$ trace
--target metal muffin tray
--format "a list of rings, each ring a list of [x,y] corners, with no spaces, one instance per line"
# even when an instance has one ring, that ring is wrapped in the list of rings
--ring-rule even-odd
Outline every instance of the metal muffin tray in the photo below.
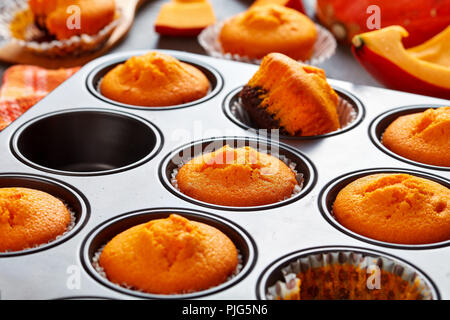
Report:
[[[424,276],[435,293],[433,298],[450,299],[450,241],[427,245],[396,245],[365,238],[339,225],[329,211],[336,194],[346,183],[362,175],[378,172],[407,172],[435,180],[450,187],[450,169],[419,164],[393,154],[378,142],[385,127],[398,115],[450,104],[450,101],[328,79],[339,94],[355,106],[357,116],[354,124],[339,132],[318,137],[281,139],[280,144],[256,133],[250,126],[234,118],[229,109],[239,87],[243,86],[257,70],[258,66],[175,51],[162,51],[199,68],[209,77],[212,89],[207,97],[195,102],[173,107],[149,108],[126,105],[106,99],[96,89],[102,76],[116,64],[147,51],[134,51],[105,56],[90,63],[0,133],[0,187],[28,187],[46,191],[65,201],[75,214],[76,224],[72,230],[49,244],[19,252],[0,253],[0,299],[71,299],[96,298],[103,299],[170,298],[229,299],[264,299],[266,290],[278,277],[280,266],[287,263],[285,259],[299,252],[321,252],[327,249],[350,250],[403,261]],[[242,256],[242,269],[238,275],[220,286],[196,293],[171,296],[151,295],[121,287],[110,282],[97,273],[92,263],[96,251],[116,234],[134,225],[177,213],[194,220],[210,224],[220,229],[234,241]],[[303,191],[284,201],[268,206],[245,208],[232,208],[202,203],[181,194],[170,182],[170,176],[178,161],[183,161],[183,151],[197,155],[213,141],[239,145],[250,145],[273,150],[294,162],[304,178]]]

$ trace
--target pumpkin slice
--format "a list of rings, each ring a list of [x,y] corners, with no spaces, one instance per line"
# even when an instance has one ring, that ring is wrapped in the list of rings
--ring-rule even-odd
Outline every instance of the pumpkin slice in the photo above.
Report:
[[[216,20],[212,5],[206,0],[172,0],[172,1],[163,5],[155,23],[155,31],[162,35],[177,36],[196,36],[205,28],[210,25],[215,23]]]
[[[408,33],[402,26],[391,26],[382,29],[361,34],[354,37],[352,51],[357,59],[373,77],[388,87],[393,89],[450,99],[450,26],[426,42],[416,47],[406,50],[402,43],[402,38],[407,37]]]

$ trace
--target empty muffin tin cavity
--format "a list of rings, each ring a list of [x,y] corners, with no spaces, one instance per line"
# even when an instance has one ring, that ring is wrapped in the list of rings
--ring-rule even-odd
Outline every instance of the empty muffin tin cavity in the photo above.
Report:
[[[383,289],[386,279],[381,275],[380,280],[375,280],[377,270],[382,270],[400,277],[411,285],[416,285],[422,299],[427,300],[440,300],[440,295],[433,281],[419,269],[402,259],[378,251],[353,247],[318,247],[295,252],[282,257],[275,261],[264,270],[258,279],[256,291],[257,297],[264,300],[272,300],[295,291],[295,279],[298,274],[314,268],[347,265],[352,265],[368,272],[359,274],[366,277],[364,284],[373,286],[366,289],[372,290]],[[333,294],[339,295],[338,299],[349,299],[354,291],[363,289],[356,286],[355,281],[347,279],[355,274],[345,275],[340,272],[336,274],[332,272],[328,276],[324,270],[324,274],[316,274],[317,292],[320,299],[320,293],[324,293],[334,285],[341,289]],[[400,292],[387,289],[386,294],[394,296]],[[321,288],[322,281],[329,281],[327,288]],[[301,292],[306,291],[311,294],[308,289],[301,287]],[[324,279],[319,279],[321,275]],[[373,280],[368,278],[373,276]]]
[[[388,155],[392,157],[401,161],[421,167],[430,169],[439,170],[443,170],[450,171],[450,167],[437,166],[418,162],[413,160],[408,159],[393,152],[384,146],[382,142],[383,135],[388,126],[399,117],[416,113],[420,113],[426,111],[427,109],[434,108],[434,109],[445,106],[443,105],[438,106],[434,105],[415,105],[411,106],[407,106],[394,109],[387,112],[383,113],[374,119],[370,125],[369,130],[370,139],[376,147]]]
[[[203,206],[222,210],[243,211],[252,211],[269,209],[285,205],[304,197],[314,187],[316,180],[316,171],[314,166],[308,158],[298,151],[284,144],[279,144],[269,140],[263,139],[239,137],[224,137],[222,138],[214,138],[193,142],[187,145],[180,147],[167,155],[161,164],[160,171],[160,177],[165,187],[171,192],[177,196],[187,201]],[[224,206],[204,202],[190,197],[184,194],[177,188],[176,179],[176,175],[179,169],[186,163],[192,159],[205,153],[209,153],[218,150],[227,145],[234,148],[250,147],[260,152],[272,155],[280,159],[296,172],[296,176],[298,184],[291,196],[283,200],[276,203],[261,206],[241,207]]]
[[[79,231],[86,223],[89,213],[89,206],[87,200],[76,190],[72,187],[64,183],[51,179],[39,176],[32,175],[18,174],[12,173],[14,174],[0,174],[0,188],[25,188],[37,190],[48,193],[62,201],[67,207],[71,213],[72,217],[71,223],[66,232],[55,239],[44,244],[31,248],[18,251],[0,253],[0,258],[34,253],[51,248],[67,240]]]
[[[92,277],[107,287],[122,293],[142,298],[167,299],[190,299],[210,295],[227,289],[235,285],[247,276],[252,269],[256,261],[257,255],[256,245],[247,232],[235,224],[223,218],[210,214],[198,211],[183,209],[156,208],[154,209],[142,210],[126,214],[112,219],[104,223],[91,232],[83,243],[82,250],[83,265]],[[106,274],[99,268],[98,259],[102,249],[112,238],[130,228],[157,219],[163,219],[167,218],[172,214],[176,214],[184,217],[192,221],[195,221],[209,225],[218,229],[231,239],[238,251],[240,256],[240,263],[236,274],[232,276],[225,282],[217,286],[202,291],[183,294],[165,295],[147,293],[113,283],[107,279]]]
[[[152,124],[143,119],[133,115],[120,112],[95,109],[80,109],[78,110],[70,110],[44,115],[25,124],[15,133],[11,143],[13,152],[21,161],[40,170],[69,175],[93,175],[108,174],[129,169],[145,163],[158,153],[162,144],[162,137],[160,131]]]
[[[87,79],[87,86],[89,90],[93,95],[102,100],[111,104],[127,108],[146,110],[169,110],[187,107],[202,103],[216,96],[221,90],[223,86],[223,81],[222,77],[218,71],[206,63],[185,57],[181,58],[182,57],[173,56],[183,62],[189,64],[199,69],[206,76],[210,83],[210,90],[206,96],[197,100],[179,105],[155,107],[131,105],[113,100],[106,97],[102,94],[99,87],[102,79],[108,72],[118,65],[123,63],[132,56],[127,56],[126,58],[122,57],[116,58],[102,64],[95,68],[89,75]]]
[[[292,136],[280,133],[279,136],[281,139],[296,140],[307,140],[324,138],[343,133],[352,129],[358,125],[364,119],[365,111],[363,105],[353,94],[343,89],[337,87],[333,87],[336,92],[339,96],[339,102],[337,107],[339,118],[342,128],[336,131],[320,135],[310,136]],[[243,106],[239,95],[243,87],[239,87],[228,94],[223,103],[223,110],[226,116],[234,123],[240,127],[254,132],[261,135],[271,136],[272,132],[263,128],[258,128],[252,121],[250,116]]]
[[[370,238],[359,234],[347,228],[338,222],[333,213],[333,205],[337,196],[341,190],[349,184],[356,180],[369,175],[386,173],[389,174],[407,174],[430,180],[438,183],[450,189],[450,181],[435,175],[413,170],[390,168],[380,168],[378,169],[368,169],[349,173],[336,178],[327,184],[321,191],[319,195],[319,208],[324,218],[333,226],[340,231],[352,237],[365,242],[380,246],[402,249],[429,249],[446,246],[450,245],[450,239],[446,241],[436,243],[424,244],[400,244],[381,241]]]

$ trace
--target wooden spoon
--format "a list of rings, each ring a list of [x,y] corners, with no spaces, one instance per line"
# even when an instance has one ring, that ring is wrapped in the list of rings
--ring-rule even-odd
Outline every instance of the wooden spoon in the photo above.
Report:
[[[0,48],[0,60],[10,63],[17,64],[30,64],[52,69],[63,67],[67,67],[80,66],[102,55],[108,51],[120,41],[128,32],[133,24],[136,11],[146,0],[116,0],[116,5],[121,11],[121,18],[119,23],[106,43],[99,50],[78,56],[56,57],[49,57],[38,55],[29,51],[15,42],[10,42]]]

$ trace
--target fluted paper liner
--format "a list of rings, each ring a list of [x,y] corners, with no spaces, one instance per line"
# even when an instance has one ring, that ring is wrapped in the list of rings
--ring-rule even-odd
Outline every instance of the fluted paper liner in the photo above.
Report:
[[[11,34],[10,27],[12,21],[14,20],[17,13],[29,10],[28,3],[26,0],[2,0],[6,2],[0,4],[0,47],[10,42],[14,42],[32,52],[39,55],[54,57],[71,55],[75,56],[94,51],[100,49],[103,44],[108,40],[120,21],[121,17],[120,10],[117,10],[115,19],[96,34],[92,35],[83,34],[79,36],[72,36],[71,38],[62,40],[42,41],[25,40],[16,38]],[[43,33],[35,26],[31,24],[28,28],[30,34],[39,32]]]
[[[357,112],[353,104],[348,101],[340,96],[337,107],[337,111],[341,128],[333,132],[338,132],[344,129],[350,125],[356,120],[357,116]],[[231,112],[235,118],[254,129],[265,129],[263,128],[255,128],[251,126],[252,120],[246,111],[243,107],[241,98],[238,98],[230,107]],[[289,136],[291,137],[295,137],[297,136]],[[299,137],[303,136],[298,136]]]
[[[199,34],[198,39],[199,43],[207,53],[209,55],[213,57],[255,64],[260,64],[262,59],[256,59],[238,55],[239,54],[232,54],[223,52],[219,37],[224,22],[219,22],[206,28]],[[315,24],[317,31],[317,40],[316,40],[311,58],[306,61],[298,61],[311,65],[319,65],[334,55],[337,45],[335,38],[327,29],[317,24]]]
[[[377,256],[373,254],[349,251],[332,251],[323,253],[312,253],[294,260],[281,270],[283,275],[283,279],[278,280],[275,285],[269,287],[266,293],[266,298],[270,300],[292,300],[298,298],[299,294],[298,286],[299,279],[298,275],[317,268],[326,268],[331,271],[330,274],[331,280],[325,276],[325,280],[318,277],[313,280],[317,283],[317,292],[322,293],[332,287],[332,280],[336,280],[343,284],[339,289],[343,291],[334,294],[343,295],[343,299],[351,299],[353,293],[357,291],[362,292],[362,296],[370,299],[372,289],[375,297],[379,293],[379,289],[373,288],[367,290],[367,279],[370,275],[369,270],[376,266],[381,270],[393,275],[397,276],[409,283],[410,287],[402,288],[390,288],[391,299],[406,299],[415,297],[422,300],[429,300],[436,299],[428,282],[409,265],[395,261],[387,257],[381,256]],[[338,273],[334,266],[354,266],[358,273],[345,272],[341,270],[344,274]],[[385,283],[381,274],[381,290]],[[406,288],[410,288],[410,292],[406,292]],[[302,288],[300,284],[300,298]],[[358,297],[352,299],[362,299],[364,298]],[[393,283],[386,283],[387,286]]]

